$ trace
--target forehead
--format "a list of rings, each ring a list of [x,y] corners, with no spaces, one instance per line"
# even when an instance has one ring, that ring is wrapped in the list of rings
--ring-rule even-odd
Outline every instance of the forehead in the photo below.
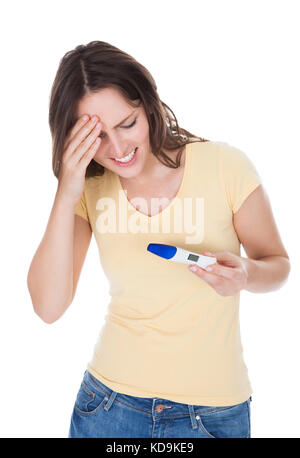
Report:
[[[111,116],[114,118],[119,115],[126,114],[132,107],[127,101],[123,95],[116,89],[112,88],[105,88],[91,94],[87,94],[79,101],[77,109],[77,114],[79,118],[84,114],[103,116],[108,118]]]

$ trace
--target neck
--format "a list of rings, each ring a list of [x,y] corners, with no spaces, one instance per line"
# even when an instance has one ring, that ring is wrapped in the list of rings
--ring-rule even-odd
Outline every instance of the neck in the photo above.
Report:
[[[146,164],[142,172],[138,174],[138,176],[130,178],[126,178],[120,177],[123,183],[129,182],[134,185],[140,186],[149,184],[150,185],[159,180],[166,179],[169,173],[174,173],[174,170],[184,167],[185,163],[185,147],[181,157],[181,163],[179,168],[175,169],[168,167],[161,162],[159,160],[154,154],[150,153],[148,155]],[[180,150],[181,149],[168,153],[164,151],[170,158],[174,159]]]

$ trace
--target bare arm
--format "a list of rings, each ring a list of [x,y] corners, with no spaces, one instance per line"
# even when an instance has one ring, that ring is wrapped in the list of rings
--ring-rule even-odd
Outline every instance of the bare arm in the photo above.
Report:
[[[248,257],[245,261],[247,265],[248,276],[247,285],[244,289],[253,292],[266,292],[275,290],[281,287],[286,281],[290,271],[290,263],[289,258],[280,236],[272,211],[270,201],[264,188],[260,185],[253,191],[243,204],[239,210],[234,216],[234,225],[239,239],[243,246]]]
[[[73,255],[74,233],[74,206],[69,204],[63,197],[56,193],[54,202],[45,233],[31,263],[27,278],[27,283],[34,309],[38,316],[46,322],[51,323],[61,316],[71,302],[73,287]]]
[[[28,287],[31,297],[34,309],[38,316],[47,323],[52,323],[62,316],[73,300],[82,268],[91,239],[92,233],[89,223],[84,219],[73,213],[73,206],[69,206],[57,193],[44,236],[35,254],[30,266],[27,279]]]
[[[99,118],[95,116],[91,120],[80,118],[73,127],[66,139],[58,180],[58,186],[45,234],[32,260],[27,277],[27,283],[34,309],[38,316],[47,323],[53,323],[61,316],[72,302],[83,262],[90,242],[92,231],[88,222],[74,213],[75,206],[80,199],[84,189],[86,169],[91,160],[97,152],[101,139],[97,138],[101,129],[101,124],[96,124]]]
[[[261,185],[250,194],[237,212],[233,215],[233,221],[236,233],[249,258],[245,258],[226,251],[214,253],[204,251],[204,255],[215,256],[218,262],[203,269],[195,265],[187,267],[214,288],[218,294],[225,296],[235,295],[243,289],[253,292],[266,292],[276,290],[284,284],[290,272],[290,264],[288,255],[281,240],[272,212],[270,203],[266,193]]]

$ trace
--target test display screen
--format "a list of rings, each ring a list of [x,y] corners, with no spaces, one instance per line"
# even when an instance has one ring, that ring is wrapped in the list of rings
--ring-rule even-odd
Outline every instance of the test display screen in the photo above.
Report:
[[[189,254],[188,256],[188,260],[191,260],[197,262],[199,258],[199,256],[193,254]]]

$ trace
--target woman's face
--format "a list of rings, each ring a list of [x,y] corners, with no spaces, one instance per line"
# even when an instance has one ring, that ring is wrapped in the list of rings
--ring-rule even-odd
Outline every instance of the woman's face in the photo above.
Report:
[[[101,131],[99,135],[101,140],[98,150],[93,158],[97,163],[121,176],[125,178],[134,178],[141,174],[146,172],[149,162],[150,156],[154,157],[151,153],[151,149],[149,139],[149,125],[144,108],[141,103],[140,107],[134,108],[128,104],[125,98],[115,88],[105,88],[91,95],[85,95],[78,104],[78,117],[88,114],[89,116],[96,115],[100,118],[102,125]],[[115,159],[123,158],[134,151],[137,147],[138,148],[132,159],[127,163],[118,163]],[[128,119],[121,123],[126,118]]]

